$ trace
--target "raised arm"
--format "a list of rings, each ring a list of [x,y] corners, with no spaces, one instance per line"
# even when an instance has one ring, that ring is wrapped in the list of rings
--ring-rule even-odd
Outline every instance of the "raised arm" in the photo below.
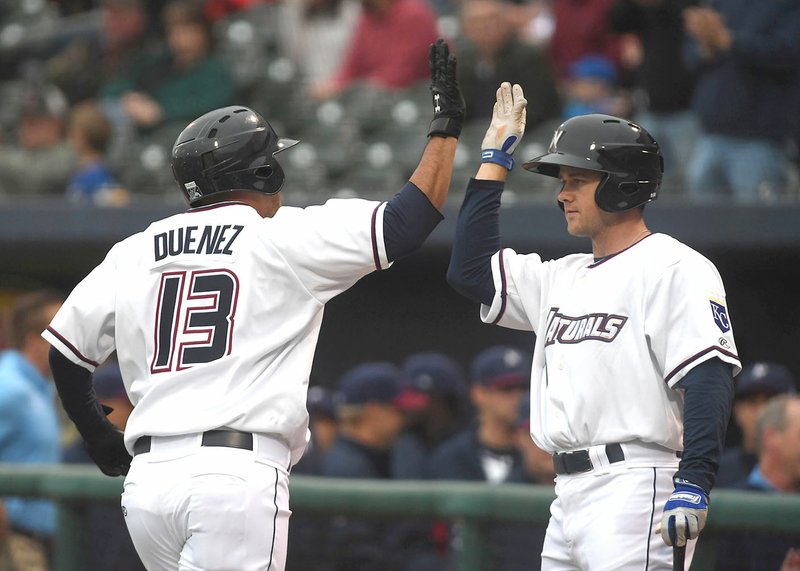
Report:
[[[526,101],[521,87],[504,82],[497,91],[492,120],[481,145],[481,164],[475,176],[470,182],[459,214],[447,277],[448,283],[462,295],[489,306],[494,295],[494,288],[490,263],[491,256],[500,249],[499,212],[501,194],[508,174],[514,163],[512,155],[524,132],[526,119]]]
[[[405,187],[388,202],[384,215],[384,232],[387,254],[391,261],[408,255],[420,247],[429,234],[442,219],[441,213],[450,185],[457,141],[460,134],[465,112],[465,104],[456,79],[456,58],[449,53],[448,44],[440,38],[435,44],[431,45],[429,54],[433,116],[428,135],[428,141],[419,163]]]

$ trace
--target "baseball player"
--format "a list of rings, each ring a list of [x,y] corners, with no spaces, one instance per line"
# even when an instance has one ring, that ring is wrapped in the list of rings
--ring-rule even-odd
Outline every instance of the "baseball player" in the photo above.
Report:
[[[325,303],[371,272],[384,269],[417,249],[440,220],[465,107],[456,79],[456,62],[442,39],[430,48],[431,89],[434,111],[426,147],[410,181],[387,203],[356,199],[336,200],[302,209],[281,206],[282,169],[275,156],[298,142],[278,137],[268,122],[252,109],[236,105],[209,112],[189,124],[178,136],[172,151],[172,171],[190,206],[186,212],[152,223],[147,229],[116,244],[99,266],[77,285],[43,335],[52,345],[50,357],[57,389],[65,409],[87,443],[88,453],[107,476],[126,475],[121,507],[137,551],[148,570],[283,570],[285,563],[289,511],[288,471],[302,454],[308,440],[307,385]],[[116,350],[126,390],[134,407],[123,435],[107,421],[92,389],[92,371]]]
[[[593,252],[547,261],[500,247],[498,213],[504,182],[514,163],[512,155],[524,131],[526,102],[521,88],[504,83],[498,91],[493,117],[482,144],[482,163],[474,179],[470,181],[459,216],[448,276],[452,287],[481,304],[482,321],[536,333],[531,379],[531,435],[537,445],[552,454],[556,475],[556,494],[542,555],[542,570],[607,569],[672,569],[672,545],[684,546],[702,530],[730,413],[734,376],[740,369],[721,278],[711,262],[679,241],[648,229],[643,218],[643,206],[657,197],[664,167],[657,143],[641,126],[617,117],[593,114],[568,119],[555,132],[547,153],[523,164],[526,170],[560,179],[562,187],[556,196],[570,234],[590,238]],[[686,549],[687,566],[693,553],[694,541]]]

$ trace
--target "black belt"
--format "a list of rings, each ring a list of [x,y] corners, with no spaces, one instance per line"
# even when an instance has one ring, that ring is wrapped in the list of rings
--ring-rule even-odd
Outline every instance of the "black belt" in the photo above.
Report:
[[[201,439],[201,446],[207,446],[228,447],[249,450],[253,450],[253,434],[239,431],[218,429],[204,432]],[[151,452],[151,436],[143,436],[135,441],[133,448],[134,455]]]
[[[556,475],[582,473],[592,471],[593,467],[588,450],[580,450],[575,452],[563,453],[554,453],[553,459]],[[624,460],[625,458],[623,451],[619,443],[605,445],[605,453],[608,459],[609,463],[616,463]]]

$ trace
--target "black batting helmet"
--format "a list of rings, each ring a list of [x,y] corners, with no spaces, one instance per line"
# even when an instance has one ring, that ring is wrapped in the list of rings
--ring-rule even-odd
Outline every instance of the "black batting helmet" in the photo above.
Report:
[[[561,165],[602,172],[605,176],[598,186],[595,195],[595,201],[602,210],[610,212],[623,212],[657,199],[663,172],[663,159],[657,142],[643,127],[628,120],[603,114],[590,114],[573,117],[562,123],[556,131],[546,154],[527,161],[523,166],[526,170],[558,178]]]
[[[279,138],[269,123],[258,112],[243,106],[230,106],[206,113],[188,125],[177,138],[172,150],[172,168],[174,177],[192,207],[202,203],[204,198],[213,194],[235,191],[252,191],[268,194],[274,194],[280,192],[285,176],[283,170],[274,155],[298,143],[296,140]]]

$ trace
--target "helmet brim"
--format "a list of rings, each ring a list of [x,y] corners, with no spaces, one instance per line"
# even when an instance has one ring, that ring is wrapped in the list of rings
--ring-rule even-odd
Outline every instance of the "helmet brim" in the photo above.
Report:
[[[276,144],[276,149],[273,153],[273,156],[278,153],[283,151],[296,145],[301,141],[287,138],[279,138]]]
[[[559,177],[559,167],[565,166],[595,171],[601,171],[595,161],[588,157],[581,157],[559,153],[548,153],[529,160],[522,165],[524,169],[538,174],[542,174],[553,177]]]

